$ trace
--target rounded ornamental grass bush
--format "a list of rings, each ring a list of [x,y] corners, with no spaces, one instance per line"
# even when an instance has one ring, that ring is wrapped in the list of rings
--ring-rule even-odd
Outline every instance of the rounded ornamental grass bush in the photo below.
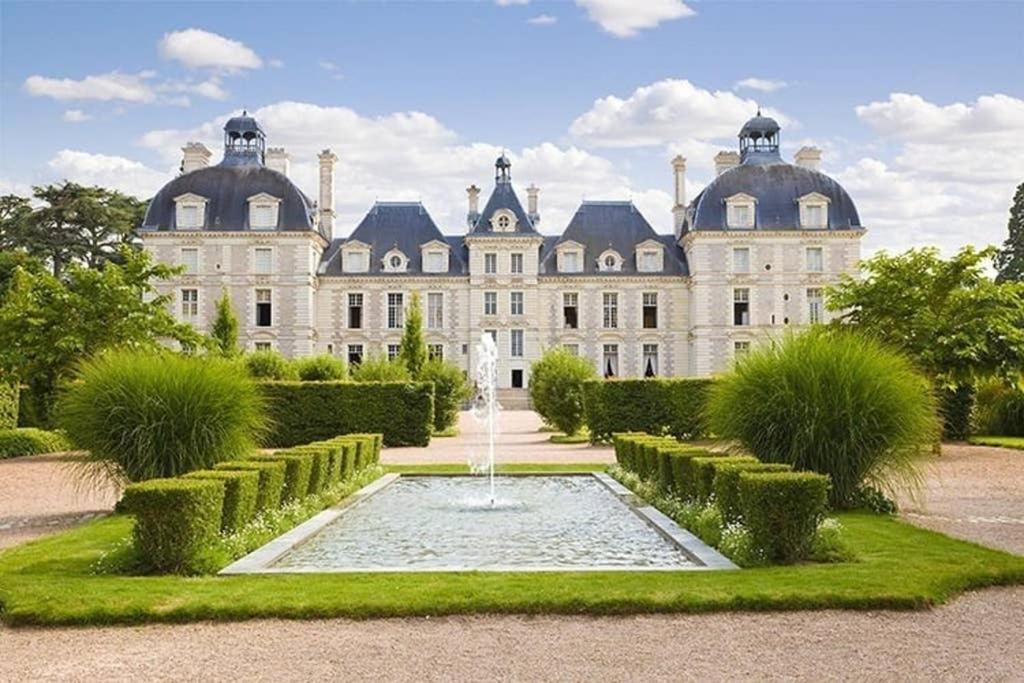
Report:
[[[249,376],[256,379],[277,380],[293,380],[298,378],[295,367],[282,355],[276,351],[270,350],[268,351],[258,351],[244,355],[241,360],[244,367]]]
[[[597,378],[597,374],[591,362],[561,347],[557,347],[546,351],[542,357],[531,365],[529,391],[535,409],[545,421],[570,436],[576,434],[584,424],[584,383]]]
[[[313,356],[296,359],[293,364],[298,377],[302,381],[334,381],[346,379],[348,375],[347,366],[343,361],[329,354],[322,354]]]
[[[81,365],[77,379],[58,400],[58,422],[76,447],[87,451],[86,469],[127,483],[157,478],[172,477],[195,470],[212,468],[217,462],[248,457],[266,431],[267,421],[263,399],[254,382],[239,371],[233,362],[211,357],[199,358],[169,353],[115,352],[99,356]]]
[[[712,433],[735,442],[764,462],[787,463],[797,469],[817,472],[831,476],[830,504],[837,507],[850,507],[860,486],[871,485],[887,490],[916,487],[919,482],[919,463],[930,454],[940,431],[935,401],[929,382],[915,370],[910,361],[873,340],[845,331],[823,328],[788,335],[776,343],[762,345],[741,360],[711,388],[706,414]]]

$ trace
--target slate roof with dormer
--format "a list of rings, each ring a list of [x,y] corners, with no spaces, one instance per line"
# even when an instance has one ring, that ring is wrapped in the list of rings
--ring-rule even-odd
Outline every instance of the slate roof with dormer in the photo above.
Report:
[[[522,206],[510,182],[498,182],[479,217],[470,232],[471,235],[489,235],[496,234],[506,236],[511,234],[520,235],[540,235]],[[502,209],[507,209],[515,215],[516,221],[515,231],[496,233],[493,229],[491,221],[495,214]]]

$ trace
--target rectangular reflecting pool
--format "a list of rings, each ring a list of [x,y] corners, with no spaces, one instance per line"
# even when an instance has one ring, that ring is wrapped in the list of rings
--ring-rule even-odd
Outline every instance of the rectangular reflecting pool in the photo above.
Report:
[[[496,479],[495,499],[492,505],[486,478],[467,476],[385,476],[356,495],[346,506],[328,510],[227,568],[223,573],[398,571],[674,570],[732,568],[731,563],[652,508],[639,501],[605,474],[556,476],[501,476]]]

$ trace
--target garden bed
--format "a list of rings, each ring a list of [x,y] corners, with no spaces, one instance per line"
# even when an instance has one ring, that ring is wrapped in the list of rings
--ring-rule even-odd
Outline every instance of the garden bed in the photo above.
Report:
[[[127,576],[95,574],[95,567],[107,553],[124,544],[131,534],[132,518],[116,515],[0,553],[0,617],[10,625],[40,625],[167,622],[264,618],[379,617],[496,613],[542,614],[618,614],[725,611],[730,610],[865,609],[917,609],[939,604],[968,589],[1024,583],[1024,559],[914,527],[889,516],[843,513],[838,515],[856,561],[831,564],[807,564],[726,572],[474,572],[434,572],[405,575],[362,573],[335,575],[217,576]],[[509,466],[509,471],[580,472],[594,467]],[[401,471],[438,472],[444,467],[404,467]]]

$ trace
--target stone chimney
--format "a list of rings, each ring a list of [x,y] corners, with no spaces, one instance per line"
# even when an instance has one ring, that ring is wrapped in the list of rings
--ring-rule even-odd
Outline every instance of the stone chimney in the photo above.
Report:
[[[740,161],[740,156],[738,152],[732,151],[720,151],[714,158],[716,175],[720,175],[725,172],[739,165]]]
[[[538,210],[538,197],[540,189],[531,183],[531,185],[527,188],[528,206],[528,216],[533,224],[535,225],[540,222],[540,218]]]
[[[467,188],[468,205],[467,222],[469,228],[473,227],[479,219],[479,198],[481,190],[474,184]]]
[[[682,226],[686,211],[686,187],[685,183],[686,159],[679,154],[671,161],[674,177],[674,203],[672,211],[673,215],[674,229],[677,238],[682,235]]]
[[[795,165],[812,170],[819,171],[822,153],[820,149],[812,146],[804,146],[797,151],[794,158]]]
[[[265,166],[270,169],[288,176],[289,172],[290,156],[285,152],[284,148],[278,147],[267,148],[265,155]]]
[[[206,146],[201,143],[195,142],[189,142],[182,148],[183,154],[183,158],[181,166],[182,173],[189,173],[199,169],[208,167],[212,153]]]
[[[338,157],[329,149],[325,149],[318,155],[319,163],[319,198],[318,207],[321,230],[326,233],[329,238],[333,238],[334,232],[335,207],[334,200],[334,169]]]

